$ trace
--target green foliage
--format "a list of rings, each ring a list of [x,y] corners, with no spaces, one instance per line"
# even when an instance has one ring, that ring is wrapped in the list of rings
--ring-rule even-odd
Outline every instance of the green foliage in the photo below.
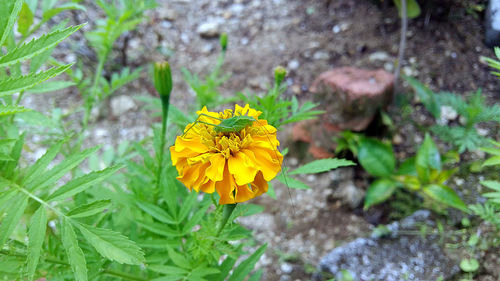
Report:
[[[406,14],[408,18],[414,18],[418,17],[421,13],[421,9],[420,6],[416,0],[406,0]],[[399,16],[402,17],[402,6],[401,1],[403,0],[393,0],[393,1],[396,6],[397,7]]]
[[[369,186],[365,196],[365,200],[364,209],[368,208],[373,205],[383,202],[390,198],[398,188],[402,187],[412,192],[416,192],[428,200],[442,203],[447,206],[456,208],[466,212],[467,209],[464,203],[452,189],[444,184],[449,177],[456,171],[442,169],[441,160],[441,156],[435,144],[428,134],[427,134],[415,157],[409,158],[396,169],[396,160],[391,147],[375,139],[364,138],[360,141],[358,158],[363,168],[373,176],[378,178]]]
[[[466,100],[452,93],[441,93],[439,96],[439,100],[441,104],[451,106],[466,122],[461,126],[446,126],[436,125],[431,128],[432,131],[444,141],[452,144],[457,147],[459,152],[470,151],[475,150],[481,146],[486,144],[486,138],[478,134],[476,127],[480,123],[492,121],[500,124],[500,105],[496,104],[490,106],[486,105],[484,97],[481,95],[481,91],[479,90],[474,94],[472,95]]]
[[[321,110],[312,110],[319,105],[308,101],[301,106],[299,106],[299,102],[294,95],[290,100],[282,97],[282,95],[287,89],[286,84],[279,80],[281,73],[279,73],[275,79],[274,85],[268,92],[268,93],[261,97],[255,94],[248,94],[238,93],[238,95],[242,100],[250,105],[250,107],[258,110],[262,112],[261,118],[267,120],[269,124],[279,129],[283,125],[309,119],[315,119],[319,115],[325,112]]]
[[[477,125],[484,122],[492,122],[500,123],[500,105],[496,104],[490,106],[486,105],[485,100],[480,90],[477,91],[466,100],[458,95],[452,93],[444,92],[438,94],[433,92],[427,87],[416,79],[409,77],[404,77],[407,82],[412,86],[420,100],[428,111],[438,120],[441,116],[441,106],[448,106],[457,112],[463,122],[462,124],[454,126],[444,125],[438,124],[431,127],[432,132],[443,141],[451,144],[461,153],[468,151],[473,151],[486,144],[486,138],[480,135],[477,130]]]
[[[197,98],[197,109],[206,106],[209,108],[213,108],[218,105],[224,103],[231,101],[232,100],[224,100],[218,91],[218,87],[230,78],[231,74],[225,74],[221,73],[221,69],[224,63],[227,44],[227,34],[222,34],[220,40],[221,48],[222,52],[218,57],[215,65],[206,77],[202,78],[195,74],[190,72],[186,67],[181,69],[184,79],[194,92]]]

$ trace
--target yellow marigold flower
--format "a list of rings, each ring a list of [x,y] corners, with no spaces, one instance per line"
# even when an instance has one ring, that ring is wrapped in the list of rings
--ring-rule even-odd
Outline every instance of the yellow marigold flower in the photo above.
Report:
[[[194,122],[185,127],[184,135],[176,137],[175,145],[170,148],[172,161],[179,174],[178,179],[191,190],[202,191],[206,193],[212,193],[216,190],[220,197],[219,204],[232,204],[246,201],[267,192],[268,186],[267,182],[273,179],[281,169],[283,156],[277,149],[279,142],[276,137],[277,129],[268,124],[266,120],[258,120],[259,116],[262,112],[249,108],[248,104],[244,107],[235,104],[235,110],[227,109],[222,112],[209,112],[206,107],[197,112],[200,122]],[[215,126],[221,122],[217,119],[227,119],[235,116],[252,116],[256,121],[239,131],[231,132],[216,132]]]

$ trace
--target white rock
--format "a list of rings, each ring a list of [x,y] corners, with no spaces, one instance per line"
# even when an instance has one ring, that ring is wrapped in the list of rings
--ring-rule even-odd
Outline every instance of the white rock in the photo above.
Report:
[[[206,37],[214,37],[219,35],[220,34],[219,27],[220,27],[218,22],[214,21],[210,21],[212,22],[206,22],[199,25],[197,29],[197,33],[201,36]]]
[[[317,60],[321,60],[328,59],[329,57],[329,56],[328,52],[320,50],[320,51],[315,52],[313,56],[313,59]]]
[[[450,120],[454,120],[458,117],[458,113],[452,107],[444,105],[446,106],[440,106],[441,115],[438,121],[436,122],[440,125],[446,125]]]
[[[290,274],[293,270],[293,266],[288,263],[283,263],[280,267],[280,268],[282,272],[282,273],[286,274]]]
[[[292,60],[288,63],[287,68],[290,70],[294,70],[298,69],[300,65],[299,61],[294,59],[295,60]]]
[[[128,111],[135,108],[136,106],[135,102],[131,97],[123,95],[120,96],[114,97],[113,97],[110,102],[111,106],[111,111],[114,116],[118,117],[122,115]]]
[[[378,51],[371,54],[370,53],[369,60],[372,61],[387,61],[389,59],[389,55],[385,52],[381,51]]]

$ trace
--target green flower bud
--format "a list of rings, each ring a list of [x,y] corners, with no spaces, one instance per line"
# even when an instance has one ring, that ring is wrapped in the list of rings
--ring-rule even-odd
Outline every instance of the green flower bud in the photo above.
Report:
[[[287,73],[286,69],[284,67],[280,66],[276,67],[274,72],[275,78],[275,83],[278,85],[280,85],[283,81]]]
[[[155,87],[159,94],[162,99],[166,97],[168,98],[170,95],[173,86],[170,66],[168,62],[156,62],[154,65],[154,83]]]
[[[223,52],[225,52],[227,48],[228,41],[228,37],[227,33],[222,33],[220,36],[220,44]]]

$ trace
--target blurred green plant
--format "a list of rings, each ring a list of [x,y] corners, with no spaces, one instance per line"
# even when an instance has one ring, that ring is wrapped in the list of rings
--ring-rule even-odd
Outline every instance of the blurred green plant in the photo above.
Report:
[[[317,116],[325,112],[322,110],[313,110],[320,104],[313,103],[309,101],[305,102],[302,106],[299,106],[299,102],[294,95],[291,99],[287,99],[282,96],[288,87],[284,81],[287,71],[282,67],[276,67],[274,74],[274,86],[268,90],[267,94],[261,96],[254,94],[249,94],[237,93],[238,97],[251,106],[251,107],[263,112],[261,118],[266,119],[270,124],[278,129],[283,125],[305,120],[317,118]]]
[[[181,69],[184,79],[195,93],[197,98],[197,104],[196,108],[202,108],[203,106],[207,106],[207,108],[213,108],[219,105],[232,101],[233,99],[226,100],[219,94],[218,87],[230,78],[232,74],[221,74],[221,69],[224,63],[228,42],[228,37],[226,33],[222,33],[219,42],[220,42],[221,52],[217,59],[215,66],[205,78],[201,78],[196,74],[192,73],[186,68]]]
[[[434,203],[440,203],[467,212],[466,206],[454,190],[444,184],[457,169],[447,170],[442,168],[442,158],[435,144],[427,133],[425,138],[416,155],[407,159],[397,168],[396,161],[392,147],[381,142],[375,139],[367,138],[362,139],[358,151],[358,159],[362,167],[371,175],[377,178],[368,188],[366,193],[364,207],[366,209],[376,204],[383,202],[390,198],[397,188],[404,188],[411,192],[415,192],[424,197],[424,203],[435,210],[442,211],[439,205]]]
[[[90,120],[92,109],[100,102],[125,85],[138,78],[141,68],[131,71],[128,67],[124,67],[121,72],[111,73],[109,82],[103,75],[104,68],[107,62],[111,57],[111,53],[116,40],[126,32],[133,30],[143,19],[144,12],[156,6],[156,0],[97,0],[96,3],[105,13],[106,18],[95,20],[96,28],[90,32],[86,32],[85,36],[91,47],[93,47],[97,55],[97,65],[86,75],[82,65],[78,64],[78,68],[70,72],[69,75],[77,86],[84,101],[84,117],[82,123],[82,130],[79,131],[79,144],[81,144],[83,134],[87,128]]]
[[[430,129],[433,133],[443,141],[450,144],[460,153],[477,150],[478,148],[487,144],[487,138],[479,134],[477,127],[479,123],[490,122],[500,123],[500,105],[496,104],[492,105],[486,105],[485,99],[482,95],[480,90],[477,91],[466,100],[456,94],[447,92],[435,93],[416,79],[409,77],[404,77],[408,83],[412,86],[420,100],[427,110],[438,120],[441,118],[441,106],[448,106],[457,112],[461,124],[454,126],[449,126],[448,124],[440,125],[433,125]]]

